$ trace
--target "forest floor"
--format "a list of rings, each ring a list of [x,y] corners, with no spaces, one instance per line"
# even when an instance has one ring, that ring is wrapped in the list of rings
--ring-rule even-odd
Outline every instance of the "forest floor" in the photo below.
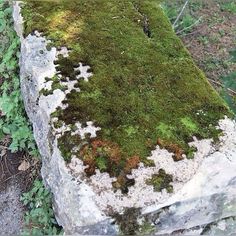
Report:
[[[8,149],[10,139],[7,135],[0,143],[0,224],[1,228],[0,235],[19,235],[23,227],[24,220],[25,208],[20,200],[22,194],[30,189],[33,181],[39,171],[39,164],[36,160],[31,158],[28,154],[23,152],[11,153]]]
[[[231,3],[234,1],[218,0],[191,0],[192,4],[186,12],[196,21],[201,18],[200,22],[186,32],[182,27],[175,31],[183,31],[179,35],[190,52],[197,65],[204,71],[212,84],[218,88],[221,86],[213,81],[220,81],[220,77],[227,75],[231,72],[236,70],[236,64],[232,63],[229,52],[236,48],[236,5]],[[1,228],[0,235],[18,235],[23,225],[23,218],[25,210],[20,200],[20,196],[29,189],[33,181],[39,170],[39,163],[33,163],[26,153],[20,152],[13,154],[8,151],[8,147],[11,139],[7,136],[0,144],[0,224]],[[178,0],[173,5],[173,0],[166,0],[167,4],[180,9],[184,1]]]
[[[191,0],[184,13],[179,25],[176,30],[177,33],[181,38],[187,48],[190,52],[195,62],[205,73],[210,81],[214,86],[218,84],[213,81],[219,81],[222,76],[225,76],[234,71],[236,71],[236,64],[231,61],[232,57],[230,54],[231,51],[236,49],[236,3],[231,0]],[[165,1],[168,6],[170,17],[177,18],[174,16],[177,12],[173,12],[173,9],[180,9],[183,5],[185,1],[181,0],[174,1],[170,0]],[[192,27],[188,28],[190,25],[195,25]]]
[[[218,2],[218,5],[215,0],[209,0],[204,2],[207,5],[196,13],[199,17],[203,16],[203,22],[196,27],[192,32],[182,37],[184,43],[192,55],[192,56],[198,65],[206,74],[209,79],[218,80],[222,76],[228,75],[230,73],[236,70],[236,64],[230,61],[231,57],[229,53],[232,50],[236,48],[236,12],[224,7],[224,1]]]

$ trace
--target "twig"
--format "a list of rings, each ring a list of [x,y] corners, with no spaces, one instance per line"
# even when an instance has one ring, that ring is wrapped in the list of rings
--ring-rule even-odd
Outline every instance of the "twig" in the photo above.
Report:
[[[223,87],[225,86],[221,83],[217,81],[210,79],[207,80],[212,81],[210,82],[214,83],[222,87]],[[229,88],[226,88],[229,92],[235,95],[236,95],[236,91],[233,90]]]
[[[1,185],[11,179],[23,173],[21,171],[15,174],[0,182],[0,186]]]
[[[179,34],[186,30],[191,28],[196,25],[201,21],[202,17],[202,16],[191,25],[183,29],[178,31],[178,32],[175,33],[178,34]]]
[[[172,27],[173,27],[174,30],[176,27],[176,25],[182,15],[190,0],[186,0],[186,1],[182,9],[176,19],[175,22],[174,22]]]
[[[197,33],[199,33],[199,29],[197,29],[193,31],[188,33],[184,34],[184,36],[188,36],[193,35]]]

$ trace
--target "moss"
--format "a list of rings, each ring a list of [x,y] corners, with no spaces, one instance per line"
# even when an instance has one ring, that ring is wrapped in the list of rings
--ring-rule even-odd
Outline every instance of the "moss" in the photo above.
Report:
[[[151,179],[147,180],[147,182],[145,182],[149,185],[153,185],[154,189],[154,191],[160,192],[161,191],[165,188],[168,193],[172,193],[173,191],[173,186],[169,183],[173,182],[173,180],[172,175],[167,174],[164,169],[160,169],[158,174],[153,175]]]
[[[69,58],[60,58],[57,63],[58,68],[64,79],[68,76],[73,81],[76,76],[75,68],[80,62],[91,66],[93,74],[89,81],[79,80],[77,85],[82,89],[80,93],[73,91],[68,95],[65,103],[69,105],[65,110],[61,110],[54,114],[67,124],[73,124],[79,120],[84,125],[89,119],[102,129],[98,133],[98,139],[104,142],[111,142],[119,147],[122,161],[138,155],[143,162],[147,162],[146,158],[156,146],[158,139],[162,141],[175,152],[178,160],[184,152],[192,154],[191,149],[187,144],[193,135],[202,138],[218,137],[219,133],[214,127],[220,118],[231,114],[227,106],[208,82],[203,74],[196,66],[179,38],[175,35],[157,0],[75,0],[41,1],[25,0],[23,11],[25,22],[25,34],[31,33],[36,29],[40,31],[58,47],[65,46],[71,50]],[[104,170],[107,164],[103,156],[97,162],[98,168]],[[66,136],[61,144],[62,149],[66,149],[67,139],[71,138]],[[78,140],[73,144],[78,146]],[[93,139],[89,139],[90,146]],[[72,137],[70,142],[74,142]]]
[[[145,221],[139,228],[138,234],[136,235],[153,235],[155,231],[155,225],[149,222]]]
[[[137,220],[141,213],[139,208],[126,208],[123,214],[115,214],[112,216],[116,219],[116,223],[118,224],[120,232],[120,235],[137,235],[139,228],[140,227],[137,221]]]
[[[86,143],[87,142],[81,140],[78,136],[72,136],[70,131],[66,131],[64,135],[60,138],[58,140],[58,145],[63,156],[66,161],[70,161],[72,157],[73,152],[72,151],[75,146],[75,143],[80,145],[77,145],[78,148],[80,148],[82,147],[84,143]]]
[[[86,167],[85,171],[88,177],[94,174],[97,167],[101,172],[106,172],[110,174],[111,177],[116,177],[117,179],[113,184],[114,189],[120,189],[124,193],[128,193],[128,187],[134,185],[134,180],[127,177],[127,175],[131,173],[131,170],[137,168],[140,162],[140,158],[138,156],[134,156],[129,158],[125,158],[117,144],[108,141],[104,141],[96,139],[91,142],[83,142],[85,143],[82,147],[79,139],[78,142],[78,147],[80,144],[80,147],[77,154],[83,162]],[[70,153],[71,147],[67,144],[67,151],[63,154]],[[65,141],[63,137],[61,137],[59,142],[61,145]]]
[[[150,219],[146,216],[141,214],[141,212],[139,208],[126,208],[123,213],[124,214],[117,214],[110,215],[116,220],[115,222],[119,227],[120,235],[152,235],[153,232],[154,234],[155,229],[155,225],[152,221],[152,219]]]
[[[197,124],[193,121],[192,120],[192,119],[188,117],[185,117],[181,119],[181,123],[182,123],[185,129],[191,133],[192,131],[192,133],[196,133],[196,132],[198,128]]]
[[[190,147],[187,152],[187,158],[189,159],[193,159],[194,157],[195,152],[196,154],[197,148],[195,147]]]

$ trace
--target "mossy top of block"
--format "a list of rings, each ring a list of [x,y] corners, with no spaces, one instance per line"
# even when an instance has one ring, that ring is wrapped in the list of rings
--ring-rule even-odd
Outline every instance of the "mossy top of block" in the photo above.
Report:
[[[57,64],[58,73],[64,78],[69,77],[73,82],[78,74],[74,71],[80,63],[90,66],[93,76],[87,81],[79,79],[76,86],[80,88],[80,92],[74,90],[68,94],[64,103],[68,105],[66,109],[58,109],[55,115],[67,125],[73,125],[78,122],[85,126],[87,121],[93,121],[95,125],[101,128],[95,139],[86,135],[85,140],[71,137],[69,132],[60,138],[59,142],[62,153],[69,161],[71,157],[71,151],[74,146],[81,146],[77,154],[88,166],[87,174],[93,174],[96,167],[103,171],[107,171],[113,176],[120,176],[121,172],[129,173],[131,169],[136,167],[139,161],[149,164],[146,158],[158,144],[174,152],[177,160],[181,158],[182,154],[192,155],[192,149],[187,145],[194,135],[199,138],[217,138],[219,131],[215,128],[219,119],[231,114],[224,102],[208,82],[205,76],[195,65],[190,55],[174,32],[160,5],[160,0],[73,0],[43,1],[25,0],[22,11],[26,36],[36,30],[43,33],[46,37],[52,41],[52,45],[58,47],[66,47],[71,51],[68,58],[59,57]],[[124,177],[121,182],[128,181]],[[83,141],[85,145],[80,145]]]

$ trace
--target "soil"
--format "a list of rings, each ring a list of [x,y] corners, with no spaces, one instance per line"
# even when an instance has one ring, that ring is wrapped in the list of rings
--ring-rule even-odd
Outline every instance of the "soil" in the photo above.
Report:
[[[202,17],[203,20],[189,33],[181,37],[186,47],[187,47],[196,63],[205,73],[210,80],[215,86],[215,84],[212,80],[219,81],[220,77],[225,76],[232,72],[232,71],[236,71],[236,64],[230,61],[231,57],[229,52],[236,48],[236,14],[227,10],[223,10],[223,7],[226,2],[232,2],[234,1],[222,0],[208,0],[203,2],[203,7],[197,11],[193,13],[194,17],[198,19]]]
[[[35,165],[31,164],[29,168],[21,171],[17,170],[23,161],[27,161],[29,157],[26,153],[22,152],[12,153],[7,148],[9,142],[9,138],[7,136],[0,144],[0,224],[1,228],[0,235],[19,235],[23,227],[23,220],[26,209],[20,200],[20,196],[29,189],[32,183],[34,176],[32,171],[35,169]]]

